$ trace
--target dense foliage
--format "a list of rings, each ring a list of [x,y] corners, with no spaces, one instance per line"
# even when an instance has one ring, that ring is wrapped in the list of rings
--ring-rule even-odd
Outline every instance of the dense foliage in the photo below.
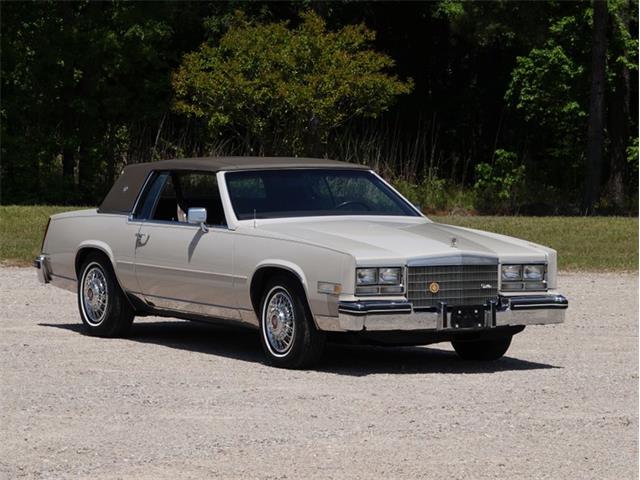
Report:
[[[367,163],[377,168],[426,209],[558,213],[637,211],[638,147],[637,0],[610,0],[604,3],[583,2],[441,2],[208,2],[74,2],[2,3],[1,106],[2,203],[54,202],[59,203],[98,202],[124,164],[170,157],[217,154],[315,155]]]
[[[411,86],[383,72],[394,64],[391,58],[367,48],[375,34],[363,25],[346,26],[335,32],[328,32],[324,21],[314,12],[304,12],[299,26],[290,29],[285,22],[251,25],[243,16],[237,17],[219,42],[202,44],[197,51],[188,54],[172,79],[177,98],[176,110],[205,120],[210,131],[244,143],[247,148],[261,155],[285,154],[296,155],[310,155],[325,149],[329,134],[354,118],[375,118],[385,111],[396,95],[411,92]]]

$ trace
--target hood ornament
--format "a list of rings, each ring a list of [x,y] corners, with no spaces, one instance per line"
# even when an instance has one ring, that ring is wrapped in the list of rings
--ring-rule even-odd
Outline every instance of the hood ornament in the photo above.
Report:
[[[456,237],[452,237],[451,240],[450,247],[453,248],[457,248],[457,239]]]

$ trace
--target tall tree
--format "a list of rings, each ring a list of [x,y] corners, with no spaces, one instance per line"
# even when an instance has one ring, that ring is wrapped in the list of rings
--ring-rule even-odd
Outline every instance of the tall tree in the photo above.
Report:
[[[621,211],[625,206],[625,190],[624,173],[627,162],[627,150],[630,139],[630,90],[629,49],[633,47],[630,35],[630,19],[631,1],[624,0],[618,4],[613,4],[614,8],[610,10],[613,36],[616,44],[616,50],[613,55],[612,64],[613,83],[611,93],[608,98],[608,131],[610,142],[610,158],[609,175],[606,192],[608,198],[615,209]]]
[[[599,198],[601,184],[603,152],[605,109],[606,70],[607,50],[607,34],[608,12],[606,0],[593,0],[593,32],[591,70],[591,83],[589,113],[587,143],[587,153],[584,188],[583,211],[588,214],[593,213],[594,207]]]

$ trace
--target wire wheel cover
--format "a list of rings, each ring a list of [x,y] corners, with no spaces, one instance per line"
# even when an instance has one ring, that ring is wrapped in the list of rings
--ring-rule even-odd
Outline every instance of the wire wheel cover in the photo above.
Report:
[[[108,301],[108,291],[107,282],[103,270],[97,265],[89,268],[85,273],[82,286],[82,303],[87,322],[94,326],[98,325],[105,319]]]
[[[295,328],[295,317],[293,303],[291,297],[284,290],[277,290],[268,301],[263,319],[266,338],[272,350],[278,354],[284,354],[289,351],[293,343]]]

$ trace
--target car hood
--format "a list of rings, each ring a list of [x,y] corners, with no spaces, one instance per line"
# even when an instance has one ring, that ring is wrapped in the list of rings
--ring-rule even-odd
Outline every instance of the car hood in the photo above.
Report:
[[[336,219],[291,219],[262,223],[259,228],[276,235],[307,242],[353,255],[361,266],[370,262],[379,264],[381,260],[396,262],[443,257],[450,258],[470,256],[497,258],[501,263],[516,262],[548,261],[549,254],[555,254],[554,250],[519,239],[502,235],[432,222],[425,218],[366,218],[349,217]]]

